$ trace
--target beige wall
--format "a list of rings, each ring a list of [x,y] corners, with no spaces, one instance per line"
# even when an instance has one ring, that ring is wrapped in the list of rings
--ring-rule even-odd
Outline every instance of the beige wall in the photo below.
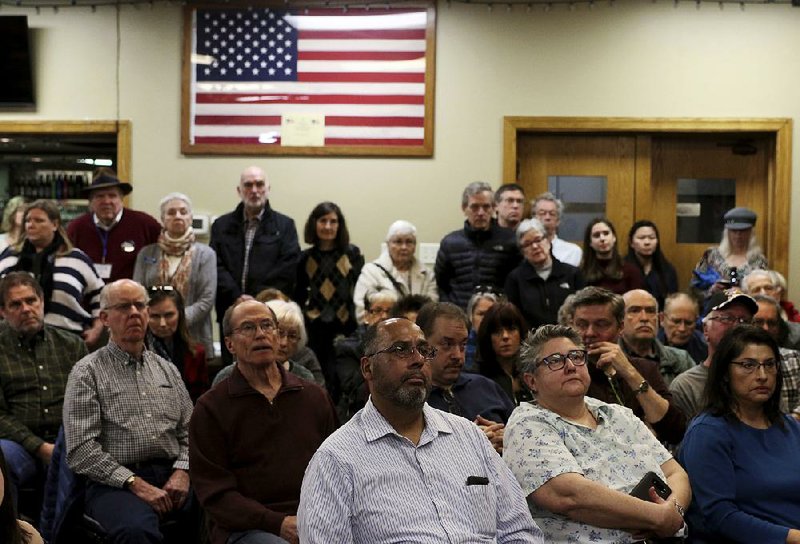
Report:
[[[795,53],[800,50],[800,9],[783,6],[726,6],[723,11],[714,3],[704,3],[699,11],[693,3],[619,1],[612,7],[600,2],[595,7],[555,8],[551,11],[496,8],[490,13],[485,7],[442,3],[438,14],[435,155],[432,159],[183,157],[180,152],[180,76],[182,41],[182,16],[179,6],[121,7],[120,118],[131,120],[133,129],[133,206],[155,214],[159,198],[172,189],[185,192],[194,198],[196,213],[223,214],[237,203],[235,188],[239,172],[253,162],[263,166],[271,176],[273,207],[294,217],[300,230],[311,207],[324,199],[338,202],[347,216],[353,241],[362,247],[368,259],[376,256],[388,223],[399,217],[417,224],[420,242],[436,240],[461,224],[460,193],[467,182],[482,178],[496,185],[500,181],[502,161],[502,118],[506,115],[674,117],[800,117],[800,64]],[[26,13],[35,34],[39,110],[33,114],[0,114],[0,119],[113,119],[116,115],[115,86],[115,13],[113,8],[63,9],[58,14],[3,8],[2,14]],[[798,271],[800,240],[795,236],[790,247],[790,272]],[[798,209],[800,184],[796,184],[791,209]],[[793,152],[796,173],[800,139],[796,138]],[[800,297],[800,285],[794,285],[792,298]]]

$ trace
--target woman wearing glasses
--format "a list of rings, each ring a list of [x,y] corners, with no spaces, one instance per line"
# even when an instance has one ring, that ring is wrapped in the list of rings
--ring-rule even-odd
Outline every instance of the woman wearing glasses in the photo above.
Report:
[[[137,256],[133,279],[146,287],[170,285],[179,291],[185,302],[185,317],[188,331],[195,340],[204,346],[206,358],[214,358],[211,312],[216,298],[217,278],[216,252],[207,245],[196,242],[192,225],[193,217],[191,199],[184,194],[175,192],[167,195],[160,202],[161,221],[164,227],[157,244],[146,245]]]
[[[528,500],[533,518],[542,530],[547,542],[604,543],[634,543],[646,538],[669,537],[681,532],[683,525],[682,510],[691,501],[691,493],[686,473],[643,423],[626,408],[615,404],[608,404],[586,396],[590,381],[586,365],[587,357],[579,335],[573,329],[559,325],[545,325],[528,335],[521,354],[522,378],[537,400],[523,403],[513,413],[506,427],[504,445],[504,459],[517,478]],[[650,488],[645,500],[628,495],[650,470],[670,487],[662,498]]]
[[[170,285],[150,287],[149,292],[148,309],[149,316],[148,329],[145,341],[148,349],[170,361],[178,368],[193,402],[209,388],[209,381],[205,348],[202,344],[195,343],[188,330],[183,299],[180,293]]]
[[[790,416],[781,413],[779,407],[782,380],[779,349],[772,337],[762,329],[747,325],[739,325],[726,333],[713,356],[705,391],[706,401],[705,410],[693,420],[686,433],[679,456],[688,473],[696,501],[689,510],[687,518],[692,543],[800,543],[800,470],[796,467],[800,447],[800,423]]]
[[[585,286],[583,275],[577,267],[563,263],[551,255],[551,243],[547,236],[545,228],[538,219],[528,219],[521,222],[516,231],[517,243],[524,258],[521,264],[508,275],[505,286],[505,293],[509,301],[515,304],[521,311],[529,327],[534,328],[544,324],[553,324],[557,323],[559,309],[568,295]]]

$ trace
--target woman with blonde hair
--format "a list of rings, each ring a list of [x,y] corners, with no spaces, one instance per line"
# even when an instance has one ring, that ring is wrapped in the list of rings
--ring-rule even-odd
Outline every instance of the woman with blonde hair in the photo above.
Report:
[[[6,247],[16,245],[23,233],[23,218],[25,210],[25,198],[21,196],[15,196],[7,202],[3,212],[2,221],[2,229],[3,233],[0,237],[0,251],[5,250]]]
[[[82,251],[74,247],[67,236],[62,223],[60,211],[54,200],[40,199],[27,206],[24,217],[24,235],[16,245],[8,247],[0,256],[0,274],[13,271],[29,272],[40,284],[44,292],[45,323],[80,334],[90,348],[97,346],[103,329],[103,324],[99,318],[100,308],[99,296],[104,283],[98,274],[91,259]]]

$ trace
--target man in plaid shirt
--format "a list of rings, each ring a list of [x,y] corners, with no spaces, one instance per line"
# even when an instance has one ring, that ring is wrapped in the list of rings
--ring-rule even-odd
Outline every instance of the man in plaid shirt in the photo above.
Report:
[[[81,336],[44,324],[44,296],[42,286],[27,272],[11,272],[0,281],[0,313],[4,320],[0,324],[0,447],[8,463],[13,493],[18,487],[32,485],[42,476],[51,458],[56,437],[61,423],[64,394],[68,375],[74,364],[88,353]]]
[[[69,377],[64,406],[64,422],[68,464],[73,471],[88,478],[85,500],[87,513],[104,527],[113,542],[154,543],[164,541],[159,526],[160,519],[177,511],[184,512],[189,493],[188,426],[192,411],[192,403],[177,368],[170,362],[145,349],[144,340],[148,322],[147,293],[143,286],[131,280],[123,279],[106,285],[101,293],[101,318],[110,332],[109,344],[77,362]]]

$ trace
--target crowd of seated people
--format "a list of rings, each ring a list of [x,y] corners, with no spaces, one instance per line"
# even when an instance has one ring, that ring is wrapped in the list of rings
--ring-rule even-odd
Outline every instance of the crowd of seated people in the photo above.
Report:
[[[786,414],[800,414],[800,316],[786,296],[786,280],[767,265],[753,234],[756,215],[744,207],[728,211],[721,245],[708,249],[693,273],[693,293],[679,293],[675,269],[660,249],[657,225],[641,219],[628,232],[628,256],[620,256],[614,224],[600,216],[588,224],[582,249],[556,236],[565,206],[549,192],[535,198],[525,219],[523,187],[509,183],[495,192],[484,182],[469,183],[462,194],[463,227],[444,237],[432,270],[416,258],[417,227],[403,219],[390,224],[384,253],[368,264],[351,240],[343,211],[333,202],[319,203],[306,219],[302,252],[293,219],[271,208],[269,179],[259,167],[248,167],[235,187],[242,204],[215,222],[208,246],[194,239],[191,198],[172,192],[161,200],[161,222],[122,203],[132,187],[104,168],[86,190],[90,212],[65,229],[55,202],[41,199],[12,211],[18,225],[0,259],[0,316],[0,445],[7,461],[8,502],[35,524],[40,513],[29,506],[28,487],[42,486],[51,463],[68,467],[83,494],[79,507],[115,542],[196,542],[200,528],[197,509],[205,511],[208,542],[221,544],[323,542],[331,536],[365,544],[394,525],[396,511],[418,511],[416,539],[438,543],[477,533],[499,542],[571,542],[637,542],[661,537],[703,542],[800,542],[799,502],[785,479],[758,487],[765,468],[741,466],[740,458],[786,467],[800,423]],[[405,471],[402,482],[386,475],[346,445],[355,431],[383,456],[415,448],[420,456],[472,443],[468,488],[489,494],[503,516],[469,519],[462,492]],[[393,508],[392,489],[428,489],[433,501]],[[336,524],[301,495],[328,497],[355,492],[349,503],[330,503]],[[215,374],[211,308],[216,308],[224,367]],[[364,489],[353,489],[353,481],[365,484],[381,503],[360,520]],[[455,470],[439,458],[424,460],[439,471]],[[191,524],[186,531],[169,532],[164,523]],[[741,453],[752,442],[767,450]],[[35,535],[26,524],[16,538]],[[57,543],[50,524],[41,533]]]

